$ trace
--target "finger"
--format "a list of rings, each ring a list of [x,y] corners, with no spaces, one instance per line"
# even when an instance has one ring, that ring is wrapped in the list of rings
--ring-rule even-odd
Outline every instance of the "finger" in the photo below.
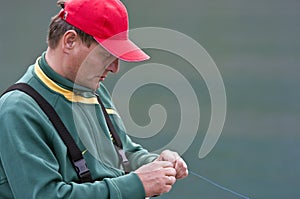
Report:
[[[175,169],[173,168],[165,168],[165,175],[168,176],[174,176],[175,177],[177,173]]]
[[[176,179],[180,179],[184,178],[188,176],[188,170],[183,171],[177,172],[176,177],[175,175]]]
[[[172,163],[168,161],[156,161],[158,162],[154,162],[163,168],[173,167],[173,163]]]
[[[175,165],[176,173],[177,171],[176,178],[179,179],[186,177],[188,175],[188,171],[187,166],[183,159],[179,159],[181,160],[176,161]]]
[[[175,184],[176,180],[177,179],[173,176],[165,176],[167,177],[166,184],[167,185],[171,185]]]
[[[159,158],[157,159],[162,160],[173,162],[177,160],[176,159],[180,158],[179,154],[178,156],[178,153],[168,150],[166,150],[161,153]]]
[[[187,165],[183,159],[182,158],[178,158],[180,159],[176,160],[174,164],[175,164],[175,168],[183,168],[187,169]]]

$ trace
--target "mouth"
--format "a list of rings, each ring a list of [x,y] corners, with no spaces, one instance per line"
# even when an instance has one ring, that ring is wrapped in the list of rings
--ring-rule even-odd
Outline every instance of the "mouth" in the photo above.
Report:
[[[104,81],[106,77],[107,76],[101,76],[100,79],[100,81]]]

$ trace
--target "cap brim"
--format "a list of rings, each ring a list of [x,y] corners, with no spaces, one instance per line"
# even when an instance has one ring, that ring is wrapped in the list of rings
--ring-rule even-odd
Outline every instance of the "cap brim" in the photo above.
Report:
[[[150,57],[129,39],[121,40],[123,39],[109,39],[103,40],[96,38],[94,38],[100,45],[113,55],[118,58],[124,61],[129,62],[138,62],[148,60]]]

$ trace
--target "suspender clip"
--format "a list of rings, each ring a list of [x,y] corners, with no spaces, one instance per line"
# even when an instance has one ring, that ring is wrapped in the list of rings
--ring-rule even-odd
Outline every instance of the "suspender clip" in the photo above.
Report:
[[[84,177],[87,172],[89,172],[89,170],[86,164],[86,163],[85,159],[80,159],[78,160],[73,162],[78,175],[79,175],[80,178]]]

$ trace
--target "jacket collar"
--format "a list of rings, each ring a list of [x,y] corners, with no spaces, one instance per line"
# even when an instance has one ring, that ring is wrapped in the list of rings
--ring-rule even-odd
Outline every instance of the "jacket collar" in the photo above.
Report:
[[[48,65],[46,61],[45,56],[46,53],[44,52],[41,57],[38,58],[34,66],[34,71],[35,73],[38,77],[47,87],[56,92],[62,95],[68,100],[72,102],[78,102],[92,104],[98,104],[97,99],[95,96],[94,91],[88,88],[79,85],[63,77],[57,73]]]

